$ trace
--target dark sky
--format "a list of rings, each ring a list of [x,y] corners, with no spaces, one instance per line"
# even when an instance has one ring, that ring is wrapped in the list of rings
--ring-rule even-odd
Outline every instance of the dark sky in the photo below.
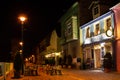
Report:
[[[21,36],[21,25],[17,17],[22,13],[27,15],[28,19],[24,25],[24,38],[26,51],[30,51],[34,45],[35,45],[47,35],[55,26],[58,20],[75,1],[75,0],[41,0],[2,0],[4,1],[0,1],[0,51],[4,53],[9,52],[10,48],[10,42],[12,38],[20,38]]]

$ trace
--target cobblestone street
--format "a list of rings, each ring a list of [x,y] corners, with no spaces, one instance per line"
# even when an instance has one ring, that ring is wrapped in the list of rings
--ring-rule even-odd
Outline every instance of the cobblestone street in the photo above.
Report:
[[[24,76],[20,79],[9,79],[12,80],[120,80],[120,73],[116,72],[103,73],[105,72],[98,70],[79,70],[67,69],[63,69],[62,71],[62,75],[49,75],[44,72],[39,72],[39,76]]]

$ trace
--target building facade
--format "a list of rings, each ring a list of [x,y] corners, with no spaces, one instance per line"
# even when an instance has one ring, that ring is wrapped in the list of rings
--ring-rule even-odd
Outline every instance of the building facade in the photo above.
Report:
[[[45,58],[50,61],[51,59],[54,63],[52,64],[56,65],[60,65],[62,61],[61,60],[61,56],[62,58],[61,53],[61,49],[60,45],[61,47],[60,43],[60,39],[57,35],[56,30],[53,30],[50,37],[50,42],[49,46],[46,47],[46,51]]]
[[[119,73],[120,71],[120,3],[117,4],[111,8],[110,9],[112,12],[113,10],[114,15],[115,29],[114,30],[115,42],[114,46],[115,44],[115,52],[116,56],[115,54],[116,58],[115,60],[116,64],[116,69]]]
[[[87,58],[88,60],[89,58],[92,62],[91,68],[98,68],[96,69],[102,68],[103,64],[103,60],[104,56],[106,53],[106,52],[110,52],[113,57],[114,60],[114,54],[115,56],[113,44],[114,44],[114,33],[113,35],[114,27],[114,18],[113,13],[114,12],[110,11],[109,12],[91,21],[87,23],[82,26],[81,27],[82,31],[82,35],[83,51],[84,52],[83,55],[84,55],[83,57],[85,65],[86,65]]]
[[[116,58],[115,55],[116,54],[115,51],[114,47],[116,47],[112,44],[115,44],[115,40],[114,29],[115,24],[114,19],[114,14],[113,12],[109,10],[111,6],[116,3],[116,2],[117,1],[111,0],[108,3],[106,0],[102,1],[101,0],[97,0],[95,1],[91,1],[91,3],[88,8],[89,9],[90,9],[92,14],[93,20],[82,25],[81,25],[79,30],[80,32],[81,37],[82,35],[82,39],[80,39],[80,43],[82,44],[83,56],[83,65],[84,67],[87,66],[86,64],[89,59],[92,63],[91,68],[102,68],[103,64],[103,56],[104,56],[106,52],[111,52],[111,54],[113,58],[114,64],[113,63],[114,70],[116,66],[115,59]],[[111,34],[109,37],[108,32],[112,33]],[[96,57],[100,56],[99,57],[99,58]],[[110,4],[112,3],[113,3],[114,4]],[[113,27],[108,27],[111,26]],[[114,2],[114,3],[112,2],[115,1]],[[106,39],[105,37],[106,35]],[[102,47],[103,46],[105,47]],[[113,47],[110,47],[111,46]]]
[[[59,63],[59,58],[61,58],[61,52],[60,39],[57,35],[56,30],[54,30],[44,38],[39,44],[40,45],[37,45],[36,49],[36,53],[35,51],[36,55],[37,61],[36,59],[37,64],[42,64],[40,65],[45,64],[49,64],[49,63],[51,60],[56,62],[55,63],[54,66],[55,64],[58,65]]]
[[[79,20],[79,17],[78,19],[79,15],[79,7],[78,2],[77,2],[73,4],[66,13],[62,16],[60,20],[59,20],[61,24],[61,44],[62,48],[63,64],[65,65],[69,65],[74,64],[76,67],[77,63],[77,58],[80,58],[80,48],[79,50],[80,45],[79,41],[79,37],[78,33],[79,34],[78,28],[79,22],[78,24]]]

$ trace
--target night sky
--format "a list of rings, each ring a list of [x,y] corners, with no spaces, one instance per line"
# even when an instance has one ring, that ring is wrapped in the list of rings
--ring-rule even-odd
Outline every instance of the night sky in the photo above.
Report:
[[[18,19],[18,17],[20,14],[24,14],[27,15],[28,19],[24,25],[24,38],[26,51],[30,52],[32,48],[48,34],[53,30],[59,19],[67,10],[75,1],[76,0],[52,0],[54,1],[48,0],[2,0],[4,1],[0,1],[0,53],[2,54],[6,53],[6,54],[10,52],[11,47],[10,45],[11,39],[16,38],[20,38],[21,36],[21,25]]]

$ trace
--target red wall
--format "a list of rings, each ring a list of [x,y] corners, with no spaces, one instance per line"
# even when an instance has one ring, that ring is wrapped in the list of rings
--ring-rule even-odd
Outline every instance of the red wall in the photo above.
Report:
[[[116,60],[117,62],[116,61],[117,65],[117,71],[120,72],[120,40],[117,40],[116,45]]]
[[[115,43],[116,47],[116,61],[117,67],[117,71],[120,72],[120,4],[112,8],[113,12],[114,10],[115,23],[115,27],[114,34],[115,32],[116,45]]]

